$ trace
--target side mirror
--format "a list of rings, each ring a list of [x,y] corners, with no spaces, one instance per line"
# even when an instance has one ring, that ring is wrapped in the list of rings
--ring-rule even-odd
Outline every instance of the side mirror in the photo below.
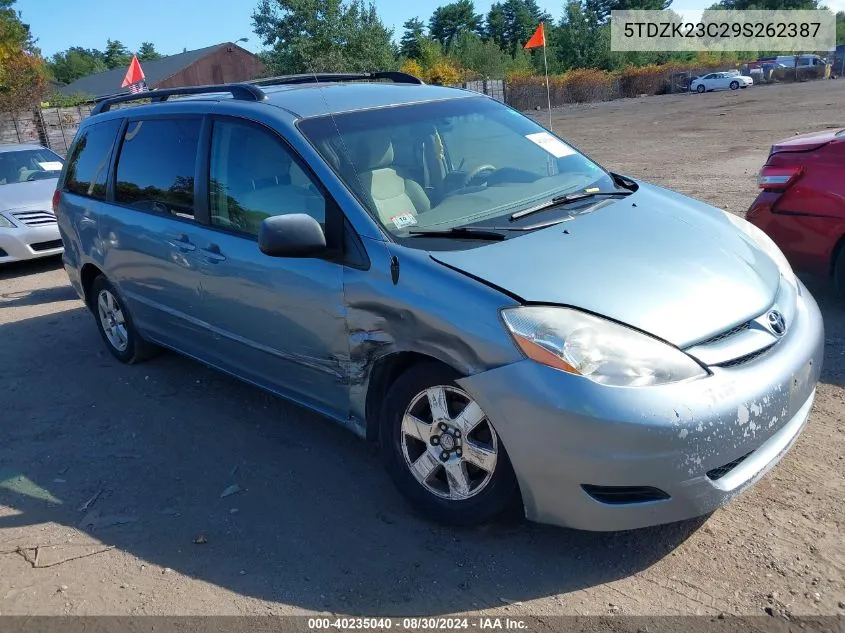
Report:
[[[307,214],[290,214],[270,217],[263,220],[258,237],[258,244],[261,252],[272,257],[312,257],[323,253],[326,249],[326,239],[322,228],[316,220]]]

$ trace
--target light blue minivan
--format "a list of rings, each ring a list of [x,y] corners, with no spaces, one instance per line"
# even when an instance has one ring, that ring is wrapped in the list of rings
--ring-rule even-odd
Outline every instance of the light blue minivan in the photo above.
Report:
[[[100,102],[75,136],[54,200],[69,278],[92,312],[109,351],[120,361],[134,363],[166,347],[325,414],[362,437],[379,442],[389,474],[414,507],[435,520],[458,524],[486,522],[512,504],[521,504],[528,519],[591,530],[619,530],[687,519],[710,512],[762,477],[793,444],[808,420],[822,363],[823,325],[817,305],[772,241],[744,219],[670,191],[606,170],[570,144],[518,112],[482,94],[428,85],[401,73],[280,77],[253,83],[152,91],[147,105],[113,108],[139,95],[118,96]]]

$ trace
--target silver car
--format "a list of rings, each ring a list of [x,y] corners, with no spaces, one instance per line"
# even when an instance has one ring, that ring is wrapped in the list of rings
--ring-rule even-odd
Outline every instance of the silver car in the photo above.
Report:
[[[112,109],[131,95],[101,102],[79,130],[60,182],[57,209],[69,279],[90,309],[107,348],[123,363],[142,361],[160,347],[167,347],[327,415],[360,436],[379,443],[390,477],[415,508],[439,521],[463,524],[486,522],[512,503],[520,503],[529,519],[590,530],[619,530],[687,519],[713,511],[763,476],[793,444],[808,420],[822,363],[823,323],[815,302],[772,241],[747,221],[704,203],[604,168],[558,136],[504,105],[477,93],[427,85],[400,73],[273,78],[259,85],[234,85],[158,91],[152,104]]]
[[[37,145],[0,145],[0,264],[60,254],[63,249],[58,227],[52,209],[52,199],[64,161],[61,157],[45,147]]]

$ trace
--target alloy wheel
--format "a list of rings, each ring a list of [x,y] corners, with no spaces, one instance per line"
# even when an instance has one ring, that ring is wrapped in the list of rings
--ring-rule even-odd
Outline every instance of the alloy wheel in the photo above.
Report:
[[[463,390],[450,386],[434,386],[419,393],[412,399],[402,418],[400,441],[405,463],[414,477],[428,492],[441,498],[457,501],[471,498],[480,493],[489,483],[495,470],[498,458],[499,442],[495,431],[478,404]]]
[[[122,352],[126,350],[128,345],[128,336],[125,318],[121,306],[113,294],[107,289],[102,289],[98,295],[97,302],[98,314],[103,331],[108,341],[117,351]]]

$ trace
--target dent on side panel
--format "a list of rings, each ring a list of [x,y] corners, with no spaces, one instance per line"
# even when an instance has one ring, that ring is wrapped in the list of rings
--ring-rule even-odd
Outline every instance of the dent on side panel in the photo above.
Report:
[[[366,272],[347,268],[344,286],[349,346],[350,415],[353,426],[363,436],[366,432],[366,400],[373,368],[380,359],[395,353],[414,352],[439,360],[464,375],[470,375],[522,359],[499,320],[498,310],[515,302],[498,292],[434,262],[426,252],[373,240],[365,240],[371,264]],[[395,285],[391,276],[391,258],[395,254],[399,263],[399,274]]]

